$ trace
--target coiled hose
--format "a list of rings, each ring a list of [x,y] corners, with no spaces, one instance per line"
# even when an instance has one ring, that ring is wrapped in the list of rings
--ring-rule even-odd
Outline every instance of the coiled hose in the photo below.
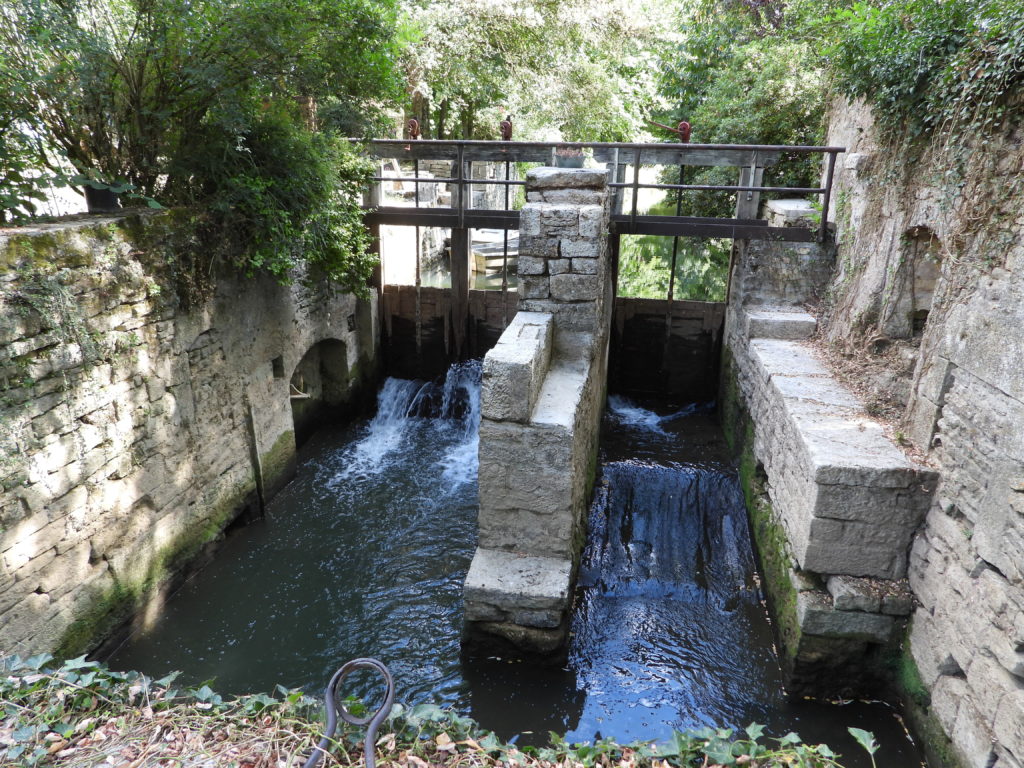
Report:
[[[325,701],[327,720],[325,732],[313,753],[305,763],[304,768],[314,768],[328,751],[337,726],[339,713],[342,720],[352,725],[367,727],[364,746],[366,768],[375,768],[375,751],[377,730],[392,710],[394,698],[394,683],[391,673],[383,663],[375,659],[367,658],[358,658],[348,662],[335,672],[325,690]],[[346,677],[357,669],[373,669],[383,677],[385,684],[385,693],[383,703],[371,716],[359,718],[353,715],[342,704],[338,713],[337,689]]]

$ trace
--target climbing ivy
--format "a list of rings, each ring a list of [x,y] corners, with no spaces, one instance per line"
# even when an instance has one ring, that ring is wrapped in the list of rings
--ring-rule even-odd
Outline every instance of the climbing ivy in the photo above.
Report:
[[[1024,101],[1014,94],[1024,82],[1024,7],[1016,0],[985,0],[975,3],[922,0],[877,0],[857,3],[834,14],[826,54],[837,88],[851,98],[865,98],[871,105],[877,121],[888,137],[927,137],[940,131],[948,142],[960,143],[964,134],[992,133],[1008,118],[1024,113]]]

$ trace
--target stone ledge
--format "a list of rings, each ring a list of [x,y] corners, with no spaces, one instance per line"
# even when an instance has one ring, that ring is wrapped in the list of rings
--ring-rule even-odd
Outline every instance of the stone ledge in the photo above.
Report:
[[[802,632],[811,635],[841,639],[851,639],[877,643],[886,643],[891,639],[895,620],[890,616],[859,611],[847,611],[835,609],[827,594],[815,591],[798,592],[797,599],[797,614]]]
[[[510,619],[517,624],[545,628],[558,627],[568,606],[572,563],[567,559],[531,556],[482,548],[477,548],[465,581],[465,613],[467,621],[499,621]]]
[[[808,199],[798,198],[800,199],[782,199],[770,200],[765,203],[765,213],[770,226],[794,226],[817,227],[822,212],[816,209]]]
[[[805,312],[800,312],[785,308],[760,307],[756,309],[747,309],[744,313],[743,328],[748,339],[761,338],[783,340],[809,339],[817,332],[817,321],[813,316]]]
[[[803,343],[773,339],[750,340],[745,361],[747,396],[758,431],[759,454],[767,470],[774,505],[784,519],[798,564],[804,569],[825,574],[901,579],[906,573],[906,551],[914,531],[928,509],[937,480],[936,474],[912,463],[886,436],[881,426],[865,416],[856,396],[836,381]]]
[[[553,343],[553,316],[545,313],[518,312],[497,342],[484,358],[481,397],[481,413],[484,418],[500,421],[528,422],[541,391],[541,386],[549,368]]]

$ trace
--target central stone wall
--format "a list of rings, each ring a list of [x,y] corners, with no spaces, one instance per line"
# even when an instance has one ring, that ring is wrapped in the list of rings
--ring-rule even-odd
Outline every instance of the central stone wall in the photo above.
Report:
[[[375,303],[337,293],[326,283],[301,278],[287,288],[265,278],[225,277],[217,281],[211,299],[189,310],[180,307],[176,287],[183,276],[176,265],[188,259],[176,246],[182,232],[172,213],[149,216],[95,219],[0,232],[0,653],[77,653],[88,649],[139,606],[158,610],[163,586],[246,508],[253,514],[291,474],[296,448],[291,400],[293,383],[315,396],[301,401],[349,405],[375,377],[377,331]]]
[[[479,541],[465,584],[466,639],[471,644],[558,659],[565,649],[574,580],[585,535],[585,515],[594,478],[600,418],[604,401],[610,325],[611,289],[606,240],[609,207],[605,171],[534,169],[527,174],[527,204],[522,212],[519,266],[521,309],[483,362],[479,464]]]

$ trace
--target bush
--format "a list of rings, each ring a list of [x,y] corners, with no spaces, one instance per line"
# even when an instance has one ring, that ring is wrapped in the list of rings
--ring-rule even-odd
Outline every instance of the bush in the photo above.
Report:
[[[834,15],[833,39],[827,51],[837,87],[849,98],[864,98],[870,103],[879,125],[892,138],[929,136],[940,128],[952,137],[958,132],[995,130],[1007,116],[1024,111],[1024,104],[1011,102],[1012,95],[1024,82],[1024,7],[1016,0],[985,0],[979,3],[939,2],[932,0],[889,0],[879,3],[858,3]]]
[[[291,270],[303,260],[318,267],[344,289],[365,296],[374,261],[367,250],[371,240],[362,222],[361,195],[374,167],[350,149],[344,140],[330,133],[312,133],[285,116],[269,114],[256,119],[243,133],[233,134],[220,125],[203,125],[197,130],[188,152],[181,153],[171,166],[172,173],[182,180],[176,194],[179,202],[196,205],[200,237],[212,257],[234,264],[250,275],[264,270],[283,282],[289,282]]]

